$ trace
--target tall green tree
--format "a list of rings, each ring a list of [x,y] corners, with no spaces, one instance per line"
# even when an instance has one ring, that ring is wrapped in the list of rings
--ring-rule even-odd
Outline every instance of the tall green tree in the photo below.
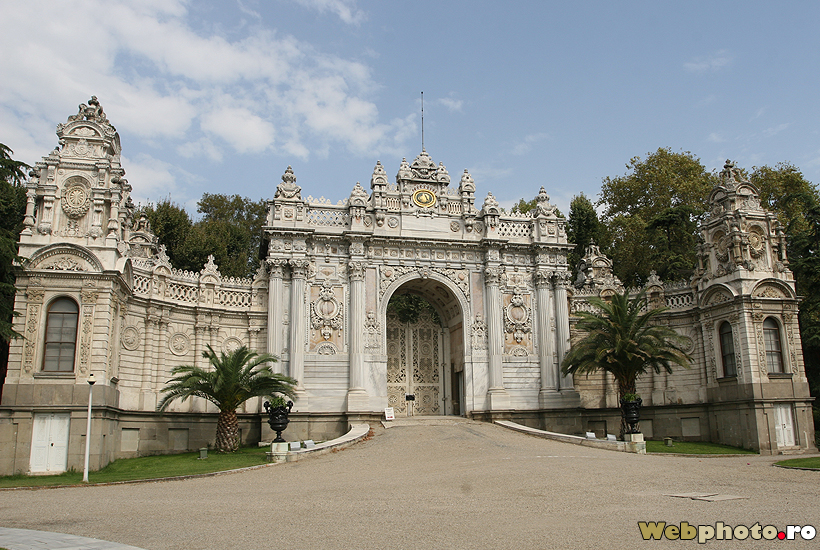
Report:
[[[190,271],[200,271],[210,255],[214,255],[214,261],[224,277],[253,277],[260,264],[258,254],[261,241],[261,229],[266,220],[266,201],[260,200],[255,202],[238,195],[210,194],[206,192],[198,203],[198,211],[203,217],[194,223],[184,208],[166,199],[146,208],[145,212],[160,243],[166,246],[166,251],[173,266]]]
[[[652,323],[656,316],[667,308],[650,309],[644,291],[632,298],[625,292],[612,295],[609,301],[596,297],[588,300],[598,311],[594,313],[580,311],[575,314],[581,318],[576,327],[584,336],[574,344],[562,363],[563,374],[589,374],[600,371],[611,373],[617,382],[619,398],[636,393],[636,379],[649,370],[672,372],[672,365],[687,367],[691,359],[683,349],[685,339],[667,326]]]
[[[166,252],[172,265],[177,268],[192,271],[198,271],[202,268],[202,264],[197,265],[191,262],[186,249],[186,244],[192,229],[193,223],[189,215],[182,206],[172,202],[169,197],[145,207],[142,211],[149,220],[153,233],[157,236],[158,242],[166,247]]]
[[[18,243],[26,207],[25,170],[31,167],[12,158],[13,151],[0,142],[0,395],[2,395],[2,386],[6,373],[8,360],[9,340],[20,335],[13,330],[15,286],[15,271],[14,264],[18,257]]]
[[[173,376],[162,391],[165,395],[156,408],[163,412],[171,402],[178,399],[185,400],[191,397],[199,397],[211,402],[219,408],[216,436],[216,449],[220,452],[233,452],[239,448],[239,431],[236,409],[252,397],[264,397],[273,398],[277,393],[294,399],[296,380],[273,372],[267,363],[275,362],[278,358],[269,354],[258,354],[243,346],[229,353],[222,352],[219,356],[208,344],[202,356],[209,361],[211,369],[203,369],[195,365],[182,365],[173,368],[171,372]]]
[[[599,245],[604,245],[603,238],[603,226],[599,220],[594,205],[590,199],[582,193],[573,197],[570,203],[569,215],[567,223],[567,236],[568,242],[575,244],[575,248],[568,254],[568,262],[572,271],[573,280],[576,276],[579,263],[589,245],[593,242]]]
[[[607,251],[613,260],[615,274],[628,286],[641,286],[647,279],[650,271],[668,263],[678,266],[694,266],[696,259],[693,243],[697,216],[705,212],[709,193],[717,181],[716,176],[707,171],[698,158],[689,152],[674,153],[668,148],[660,148],[643,159],[634,156],[627,165],[627,173],[622,176],[604,178],[598,204],[603,207],[602,220],[607,229],[607,237],[611,244]],[[670,217],[688,215],[688,228],[691,232],[687,239],[671,241],[665,238]],[[675,272],[664,274],[669,277]],[[683,207],[692,208],[688,212]]]

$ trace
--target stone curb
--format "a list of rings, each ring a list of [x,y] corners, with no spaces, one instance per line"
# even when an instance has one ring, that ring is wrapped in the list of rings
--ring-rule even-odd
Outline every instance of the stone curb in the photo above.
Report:
[[[603,449],[607,450],[639,454],[645,454],[645,444],[619,441],[611,441],[587,439],[583,437],[540,430],[532,428],[509,421],[497,420],[494,423],[506,428],[533,436],[577,445]],[[643,445],[643,449],[638,448],[638,445]]]
[[[0,545],[11,550],[57,550],[61,549],[70,550],[144,550],[138,547],[92,538],[66,534],[33,530],[0,527]]]
[[[295,451],[288,451],[287,456],[287,462],[293,462],[311,456],[318,456],[343,449],[365,438],[370,433],[370,425],[366,423],[358,423],[356,424],[351,424],[350,430],[344,435],[338,438],[322,443],[316,445],[309,449],[306,448]]]
[[[34,490],[85,487],[92,487],[144,483],[153,483],[209,477],[231,474],[265,468],[277,465],[277,461],[270,463],[223,471],[158,478],[118,481],[112,482],[64,485],[35,486],[0,488],[1,491]],[[292,462],[312,456],[318,456],[350,446],[366,437],[370,430],[369,424],[352,424],[350,430],[343,436],[317,445],[313,448],[287,452],[287,461]]]

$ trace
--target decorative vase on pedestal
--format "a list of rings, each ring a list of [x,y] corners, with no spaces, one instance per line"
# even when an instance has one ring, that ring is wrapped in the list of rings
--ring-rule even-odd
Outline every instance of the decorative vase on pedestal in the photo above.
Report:
[[[626,401],[622,398],[620,401],[622,416],[626,425],[625,433],[629,434],[640,433],[639,425],[640,419],[640,410],[642,403],[642,399],[639,397],[633,400]]]
[[[276,443],[283,443],[285,442],[280,433],[287,428],[289,421],[288,415],[293,405],[293,401],[288,401],[286,406],[282,406],[272,407],[269,401],[265,401],[264,406],[269,416],[268,423],[273,431],[275,431],[277,435],[273,442]]]

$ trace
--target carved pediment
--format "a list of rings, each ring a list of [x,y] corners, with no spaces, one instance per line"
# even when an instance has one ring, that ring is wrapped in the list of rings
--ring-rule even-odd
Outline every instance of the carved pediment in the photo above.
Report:
[[[86,272],[103,272],[103,267],[101,263],[93,253],[79,246],[68,244],[57,244],[42,249],[34,254],[25,265],[26,269],[32,270],[37,269],[63,271]]]

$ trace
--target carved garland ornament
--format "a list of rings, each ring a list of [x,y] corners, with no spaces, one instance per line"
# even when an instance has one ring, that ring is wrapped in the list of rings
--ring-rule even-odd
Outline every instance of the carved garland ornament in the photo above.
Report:
[[[332,331],[341,329],[343,324],[343,306],[339,302],[334,295],[333,288],[327,281],[322,286],[319,297],[316,301],[311,304],[311,324],[314,329],[319,330],[324,340],[327,341],[332,337]]]
[[[510,303],[505,309],[505,331],[512,334],[516,342],[520,344],[527,334],[532,331],[531,309],[525,303],[524,297],[520,290],[516,290],[511,299]]]

